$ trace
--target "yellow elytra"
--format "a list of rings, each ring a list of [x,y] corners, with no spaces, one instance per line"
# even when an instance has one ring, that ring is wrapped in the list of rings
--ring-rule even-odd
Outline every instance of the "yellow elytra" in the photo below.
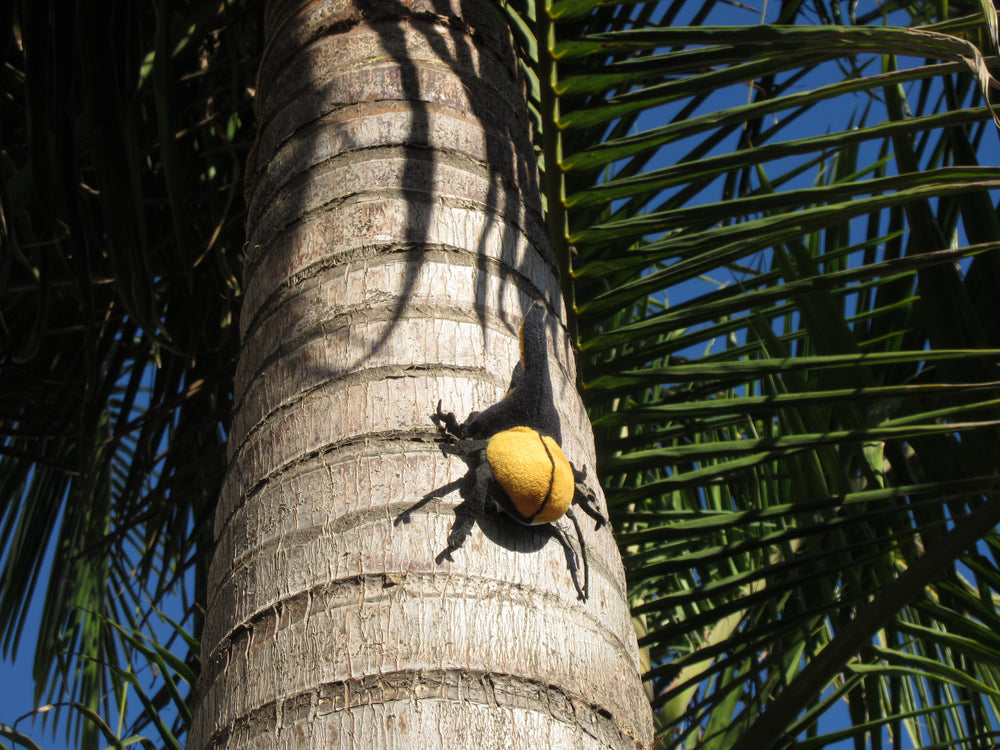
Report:
[[[489,440],[486,450],[486,457],[494,476],[517,510],[531,525],[556,521],[564,515],[572,503],[575,492],[575,479],[571,465],[554,439],[526,426],[517,426],[498,433]]]

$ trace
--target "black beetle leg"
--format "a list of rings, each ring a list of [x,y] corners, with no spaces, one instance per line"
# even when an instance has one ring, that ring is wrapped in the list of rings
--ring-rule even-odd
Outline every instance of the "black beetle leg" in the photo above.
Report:
[[[564,550],[568,569],[579,599],[583,601],[587,600],[589,593],[589,565],[581,529],[574,515],[570,509],[566,514],[572,522],[575,528],[580,545],[580,558],[582,562],[584,582],[581,587],[579,580],[579,566],[577,562],[577,555],[562,528],[555,524],[548,525],[550,532],[557,539]]]

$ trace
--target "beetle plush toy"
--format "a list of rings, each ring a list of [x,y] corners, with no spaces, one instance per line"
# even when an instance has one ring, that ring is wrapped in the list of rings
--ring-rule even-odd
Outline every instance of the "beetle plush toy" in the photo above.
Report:
[[[576,504],[595,520],[597,529],[607,521],[595,507],[596,497],[584,483],[585,473],[572,465],[561,450],[561,425],[555,406],[548,365],[548,351],[545,325],[546,309],[536,301],[527,312],[520,331],[520,361],[515,368],[507,395],[499,402],[459,423],[454,414],[442,412],[440,402],[432,418],[442,432],[454,441],[454,451],[464,456],[471,466],[463,494],[464,500],[456,509],[456,520],[448,536],[448,547],[441,557],[450,557],[450,553],[463,545],[478,517],[488,513],[499,513],[525,526],[545,526],[564,548],[573,581],[580,599],[586,600],[589,590],[589,567],[582,531],[572,509]],[[572,522],[578,538],[583,569],[583,583],[579,583],[574,551],[562,531],[555,525],[564,515]]]

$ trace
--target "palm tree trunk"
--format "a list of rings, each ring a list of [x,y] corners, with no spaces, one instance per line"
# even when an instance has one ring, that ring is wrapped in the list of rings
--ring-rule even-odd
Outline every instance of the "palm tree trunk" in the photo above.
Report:
[[[486,520],[451,561],[434,561],[445,546],[466,464],[442,453],[430,415],[440,398],[461,417],[501,398],[518,354],[517,325],[532,299],[544,299],[560,313],[560,285],[541,216],[526,102],[505,25],[492,2],[271,2],[257,94],[258,136],[247,174],[248,230],[242,332],[228,475],[215,519],[216,544],[190,748],[643,748],[651,743],[650,711],[641,686],[621,561],[609,530],[583,524],[591,562],[591,597],[578,602],[563,549],[545,534]],[[576,392],[572,357],[560,328],[555,386],[567,455],[593,477],[593,440]],[[404,513],[429,494],[441,499]]]

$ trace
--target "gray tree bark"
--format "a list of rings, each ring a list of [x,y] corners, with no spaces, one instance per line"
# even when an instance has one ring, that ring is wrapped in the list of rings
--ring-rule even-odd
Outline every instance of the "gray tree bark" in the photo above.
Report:
[[[525,98],[503,19],[491,1],[427,0],[291,0],[268,5],[268,41],[257,84],[258,138],[248,169],[248,230],[242,332],[229,470],[216,516],[216,544],[190,748],[647,748],[651,743],[651,713],[642,689],[621,561],[611,533],[582,518],[591,564],[590,598],[578,602],[561,545],[541,532],[485,518],[452,561],[434,561],[445,546],[466,464],[442,453],[430,416],[439,399],[462,418],[502,397],[518,354],[517,326],[532,300],[543,299],[560,315],[560,285],[542,217]],[[552,326],[553,376],[568,458],[587,469],[596,490],[592,435],[575,387],[574,363],[563,329]],[[438,496],[400,523],[405,512],[428,495]]]

